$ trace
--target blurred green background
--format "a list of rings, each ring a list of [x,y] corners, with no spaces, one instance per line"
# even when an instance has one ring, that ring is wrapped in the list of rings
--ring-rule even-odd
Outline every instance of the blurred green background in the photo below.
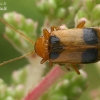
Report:
[[[0,10],[0,16],[2,17],[4,13],[9,12],[10,12],[14,11],[23,15],[27,18],[30,18],[38,22],[38,33],[39,33],[41,29],[40,28],[43,24],[44,18],[45,16],[39,12],[37,8],[36,7],[36,1],[34,0],[0,0],[0,2],[6,2],[7,11],[6,9],[6,11]],[[14,49],[9,42],[5,39],[4,38],[3,36],[4,30],[5,25],[4,24],[0,22],[0,62],[2,62],[6,60],[7,60],[20,56],[21,54]],[[95,64],[88,64],[90,65],[86,65],[86,67],[84,69],[86,72],[88,76],[88,87],[87,89],[80,98],[79,100],[84,100],[84,97],[86,97],[86,95],[90,93],[88,92],[92,89],[94,89],[100,87],[100,73],[98,73],[98,70]],[[13,71],[18,69],[22,67],[28,63],[29,62],[25,59],[21,59],[23,60],[19,60],[15,62],[7,64],[8,65],[0,66],[0,78],[4,79],[5,82],[9,84],[10,84],[10,78]]]

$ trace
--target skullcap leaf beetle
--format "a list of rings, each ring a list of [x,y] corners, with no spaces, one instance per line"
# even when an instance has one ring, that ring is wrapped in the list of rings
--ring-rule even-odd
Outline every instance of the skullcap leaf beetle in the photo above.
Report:
[[[35,49],[36,54],[42,58],[41,62],[40,63],[42,64],[48,60],[48,62],[49,60],[51,67],[53,63],[59,63],[57,64],[63,63],[67,63],[71,64],[74,69],[77,73],[78,74],[80,74],[79,70],[77,66],[81,64],[85,64],[94,63],[100,60],[100,28],[98,27],[96,27],[84,28],[85,22],[84,20],[79,23],[76,27],[77,28],[67,29],[63,29],[57,26],[52,26],[50,30],[50,33],[47,29],[43,29],[43,36],[39,37],[35,43],[35,45],[34,43],[31,39],[26,36],[21,32],[16,29],[10,25],[0,17],[0,21],[2,22],[9,27],[25,38],[27,40],[34,45]],[[1,66],[8,63],[12,62],[16,60],[21,59],[24,57],[34,53],[34,51],[31,52],[23,56],[9,60],[10,61],[5,61],[2,63],[0,63],[0,67]]]

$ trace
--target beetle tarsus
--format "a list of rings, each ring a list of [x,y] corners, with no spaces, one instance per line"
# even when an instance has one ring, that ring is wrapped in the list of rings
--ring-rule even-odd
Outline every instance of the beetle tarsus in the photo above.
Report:
[[[42,64],[49,59],[47,58],[43,58],[40,63]]]
[[[61,29],[57,26],[53,26],[51,27],[51,31],[52,33],[55,29],[56,31],[59,30]]]
[[[79,76],[80,72],[77,66],[77,64],[71,64],[74,69]]]

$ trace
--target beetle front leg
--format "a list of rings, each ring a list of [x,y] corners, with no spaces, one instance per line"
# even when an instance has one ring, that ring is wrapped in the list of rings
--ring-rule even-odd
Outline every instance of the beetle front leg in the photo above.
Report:
[[[45,40],[48,40],[50,36],[50,34],[47,29],[43,29],[43,35],[45,38]]]
[[[53,32],[55,30],[59,30],[61,29],[57,26],[52,26],[51,28],[51,32]]]
[[[53,65],[53,64],[50,60],[49,62],[49,66],[52,67]]]

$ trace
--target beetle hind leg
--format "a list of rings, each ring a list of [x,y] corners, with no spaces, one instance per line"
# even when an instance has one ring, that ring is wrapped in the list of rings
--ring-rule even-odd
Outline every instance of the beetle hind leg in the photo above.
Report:
[[[77,64],[71,64],[71,68],[72,66],[73,68],[79,76],[80,72],[78,68]]]

